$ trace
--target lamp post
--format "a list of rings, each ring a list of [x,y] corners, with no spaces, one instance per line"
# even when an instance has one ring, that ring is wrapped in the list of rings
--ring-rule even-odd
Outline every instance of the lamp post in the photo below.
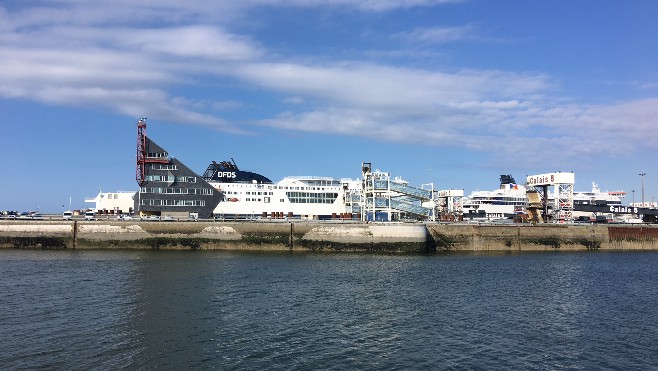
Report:
[[[632,206],[635,207],[635,190],[632,190]]]
[[[645,177],[646,173],[641,173],[639,174],[641,177],[641,183],[642,203],[642,207],[644,207],[644,175]]]

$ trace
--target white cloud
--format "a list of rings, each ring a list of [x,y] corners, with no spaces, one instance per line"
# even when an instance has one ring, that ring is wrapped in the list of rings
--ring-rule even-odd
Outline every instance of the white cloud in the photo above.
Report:
[[[612,105],[586,106],[563,106],[559,108],[545,108],[529,102],[485,102],[468,104],[451,110],[438,108],[433,112],[415,115],[399,112],[335,107],[296,114],[287,113],[273,119],[262,120],[259,124],[291,130],[327,133],[366,137],[380,141],[409,143],[468,150],[474,150],[492,154],[488,160],[501,164],[514,164],[520,156],[529,164],[541,165],[549,155],[551,160],[565,163],[574,161],[582,156],[619,156],[634,152],[638,147],[658,149],[658,134],[653,129],[658,112],[658,98]]]
[[[171,56],[197,58],[204,58],[230,61],[249,60],[259,57],[262,53],[259,49],[250,43],[246,38],[221,31],[214,26],[193,26],[158,29],[135,29],[123,30],[119,35],[115,35],[115,42],[128,46],[132,49],[144,52],[152,52],[166,54]]]
[[[658,98],[598,105],[565,103],[549,95],[555,84],[547,74],[459,68],[427,69],[395,66],[371,62],[331,60],[301,63],[295,58],[278,55],[261,44],[257,38],[230,31],[236,16],[254,6],[349,7],[365,11],[382,11],[415,6],[430,6],[446,2],[427,0],[389,1],[309,0],[225,2],[220,3],[167,1],[138,4],[124,0],[93,3],[61,0],[45,7],[13,12],[0,8],[0,97],[29,99],[50,104],[96,107],[136,117],[141,115],[184,123],[211,125],[220,129],[237,131],[241,123],[228,122],[215,116],[217,110],[238,109],[259,105],[247,95],[224,101],[196,97],[191,91],[210,80],[207,89],[228,84],[267,95],[272,101],[287,103],[277,112],[263,114],[256,124],[288,130],[362,136],[378,140],[469,149],[492,153],[502,157],[512,155],[538,161],[549,152],[557,156],[591,155],[603,150],[610,154],[632,153],[638,146],[656,148],[658,140],[655,128],[658,115]],[[424,42],[439,43],[476,37],[473,26],[448,28],[421,28],[398,36]]]
[[[283,102],[289,104],[295,104],[293,105],[301,104],[305,103],[305,101],[302,97],[296,96],[291,96],[293,97],[288,97],[283,99]]]
[[[287,6],[310,7],[326,6],[355,8],[364,11],[378,11],[376,12],[416,7],[429,7],[443,4],[463,2],[465,0],[253,0],[248,1],[254,4],[265,4],[275,6]]]
[[[543,75],[517,74],[499,71],[485,71],[465,70],[451,73],[384,66],[375,64],[351,63],[327,66],[314,66],[286,63],[254,63],[241,65],[236,71],[239,76],[261,86],[287,93],[307,95],[350,106],[364,106],[386,110],[399,109],[417,110],[443,106],[457,105],[464,101],[490,100],[494,97],[505,98],[539,91],[549,86],[547,77]]]
[[[394,36],[411,42],[420,43],[430,43],[434,44],[439,43],[446,43],[464,40],[470,40],[478,38],[472,25],[466,25],[468,26],[448,27],[417,28],[412,31],[400,33]]]
[[[93,10],[81,25],[65,24],[72,16],[61,9],[37,8],[23,11],[20,17],[12,17],[5,11],[0,12],[0,20],[10,20],[0,31],[0,97],[31,99],[46,103],[73,106],[92,106],[137,116],[153,112],[165,119],[186,123],[210,124],[226,130],[238,130],[222,120],[203,112],[189,99],[168,93],[172,88],[193,83],[199,75],[210,70],[214,75],[238,61],[256,58],[261,55],[261,49],[245,37],[229,33],[218,27],[203,25],[129,28],[125,26],[113,27],[104,24],[107,14]],[[73,7],[71,14],[80,13],[81,9]],[[99,24],[91,24],[90,19],[96,19]]]

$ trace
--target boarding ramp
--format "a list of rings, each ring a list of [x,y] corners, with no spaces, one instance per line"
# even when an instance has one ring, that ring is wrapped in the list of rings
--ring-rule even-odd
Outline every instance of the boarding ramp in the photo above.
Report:
[[[412,196],[420,199],[429,200],[432,198],[432,193],[430,190],[426,190],[408,186],[400,183],[390,182],[390,189],[393,191]]]
[[[411,204],[392,199],[391,202],[391,208],[401,211],[423,216],[428,217],[431,215],[431,209],[426,207]]]
[[[422,202],[432,201],[434,195],[433,191],[409,186],[408,183],[397,178],[393,181],[390,177],[390,173],[385,173],[378,171],[372,171],[372,164],[363,162],[362,169],[363,180],[362,184],[363,210],[363,218],[369,218],[369,215],[377,216],[379,214],[387,213],[390,219],[395,219],[394,214],[405,213],[417,215],[429,219],[434,220],[435,216],[433,207],[427,207],[419,206]]]
[[[412,204],[419,201],[419,199],[415,197],[405,195],[402,195],[393,197],[391,198],[394,199],[394,200],[406,203],[408,203]]]
[[[374,202],[374,207],[381,209],[390,207],[390,208],[395,210],[414,214],[426,217],[430,216],[432,210],[429,208],[401,201],[397,199],[390,199],[390,204],[388,198],[376,198],[373,200],[367,200],[368,206],[372,207]]]
[[[375,180],[373,183],[373,188],[376,190],[389,190],[389,183],[390,185],[390,190],[417,198],[419,199],[430,200],[432,196],[432,192],[428,190],[421,189],[409,186],[405,184],[384,180]]]

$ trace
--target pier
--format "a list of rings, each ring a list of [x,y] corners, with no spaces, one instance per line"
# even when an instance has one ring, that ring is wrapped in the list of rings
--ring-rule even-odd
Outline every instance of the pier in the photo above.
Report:
[[[120,221],[0,221],[0,248],[59,249],[126,249],[296,251],[350,251],[408,253],[430,253],[444,251],[467,251],[626,250],[658,250],[658,225],[591,224],[581,225],[574,224],[516,225],[492,225],[425,223],[354,223],[302,221],[288,222],[281,221],[225,222],[200,221],[172,222]]]

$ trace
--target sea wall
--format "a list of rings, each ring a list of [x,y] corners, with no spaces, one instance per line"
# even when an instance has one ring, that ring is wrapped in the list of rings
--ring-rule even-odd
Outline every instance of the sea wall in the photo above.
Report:
[[[421,253],[440,251],[531,251],[554,250],[658,250],[658,225],[498,225],[393,223],[273,222],[165,222],[109,221],[0,221],[0,248],[108,249],[184,249],[319,251],[364,251]]]
[[[603,224],[581,225],[558,224],[535,225],[526,225],[522,224],[509,226],[489,225],[462,225],[435,224],[428,225],[438,250],[475,251],[531,251],[554,250],[658,250],[658,225],[609,225]]]

